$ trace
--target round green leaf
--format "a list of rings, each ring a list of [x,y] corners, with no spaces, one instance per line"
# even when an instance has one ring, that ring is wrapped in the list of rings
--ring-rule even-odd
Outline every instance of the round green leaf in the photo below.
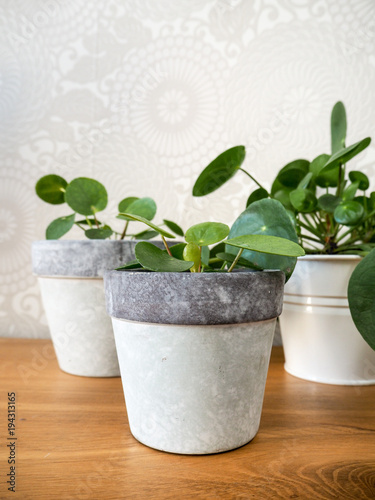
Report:
[[[289,196],[291,191],[287,189],[281,189],[277,191],[274,193],[273,198],[281,203],[288,210],[294,210],[293,206],[291,203],[290,198]]]
[[[252,203],[261,199],[268,198],[269,195],[267,191],[263,188],[258,188],[250,194],[247,201],[246,206],[247,207]]]
[[[82,177],[75,179],[69,183],[66,189],[65,199],[68,204],[74,211],[84,215],[94,215],[95,213],[105,209],[107,205],[108,199],[107,192],[104,186],[99,182],[93,179]]]
[[[74,224],[75,214],[71,214],[73,215],[61,217],[56,219],[50,223],[46,230],[46,239],[51,240],[58,239],[68,232]]]
[[[237,247],[253,251],[276,255],[295,257],[303,256],[305,253],[302,247],[298,244],[288,239],[275,236],[260,234],[255,235],[245,235],[226,240],[226,244]]]
[[[375,351],[375,250],[372,250],[356,267],[350,279],[348,287],[348,296],[349,306],[353,320],[358,330],[364,339],[370,346]]]
[[[352,171],[350,172],[349,173],[349,179],[350,179],[352,183],[354,183],[358,182],[358,188],[363,191],[365,191],[369,188],[370,184],[368,177],[362,172],[358,171]]]
[[[293,161],[288,164],[280,170],[277,176],[277,179],[282,186],[289,188],[296,188],[308,172],[309,166],[309,161],[302,159],[297,160]]]
[[[343,103],[339,101],[334,106],[332,110],[331,117],[331,141],[332,153],[334,153],[345,147],[345,143],[346,133],[347,127],[346,114],[345,108]]]
[[[203,223],[197,224],[191,227],[186,231],[185,238],[188,243],[192,242],[199,246],[205,246],[217,243],[221,241],[226,238],[229,233],[229,227],[225,224],[213,222],[207,222]]]
[[[262,234],[276,236],[288,239],[297,243],[298,239],[297,235],[289,216],[281,203],[273,199],[263,199],[250,205],[237,219],[234,223],[229,234],[230,239],[240,236],[252,234]],[[242,257],[255,264],[258,268],[267,269],[279,269],[284,271],[288,280],[291,275],[296,263],[296,258],[266,254],[247,250],[243,250]],[[227,244],[226,250],[228,253],[237,254],[237,250]]]
[[[135,255],[138,262],[146,269],[157,272],[181,272],[189,270],[195,263],[191,261],[186,262],[172,257],[162,250],[151,243],[147,242],[139,242],[135,247]]]
[[[313,181],[320,187],[326,188],[329,187],[336,187],[338,183],[339,167],[324,173],[320,173],[330,158],[329,154],[321,154],[312,161],[309,168],[313,175]]]
[[[134,239],[144,240],[148,240],[153,238],[157,236],[159,234],[157,231],[151,230],[146,230],[133,235]]]
[[[347,163],[351,159],[368,147],[371,142],[371,138],[368,137],[350,146],[341,149],[332,155],[330,159],[324,167],[321,173],[326,172],[338,166],[338,165]]]
[[[325,211],[329,213],[334,213],[335,210],[337,206],[341,203],[342,199],[339,197],[328,193],[323,195],[318,199],[318,208]]]
[[[68,183],[65,179],[57,175],[51,174],[40,178],[36,184],[35,189],[38,196],[44,201],[51,204],[63,204],[65,201],[65,195],[66,187]]]
[[[308,213],[313,212],[316,208],[317,204],[317,200],[313,192],[307,189],[295,189],[289,195],[291,203],[297,212]]]
[[[360,221],[363,216],[364,212],[363,206],[359,202],[353,201],[348,201],[339,204],[336,208],[334,212],[334,217],[336,221],[341,224],[350,226],[354,225]]]
[[[154,200],[148,197],[137,199],[135,200],[127,206],[126,213],[142,217],[148,220],[152,220],[156,213],[157,208]],[[121,219],[130,221],[131,219],[123,215],[119,214],[118,218]]]
[[[183,253],[183,260],[186,261],[193,261],[193,266],[191,267],[191,271],[194,272],[198,272],[201,261],[201,251],[198,245],[194,243],[190,242],[185,247]]]
[[[206,167],[201,173],[195,183],[193,190],[193,196],[199,197],[200,196],[204,196],[216,190],[224,184],[237,172],[244,160],[246,152],[244,146],[237,146],[227,150],[221,154]]]
[[[186,247],[186,243],[178,243],[170,246],[169,248],[172,255],[174,257],[180,260],[184,260],[183,255],[184,248]],[[167,252],[167,250],[164,250],[162,251]]]
[[[85,231],[85,236],[90,239],[106,239],[110,237],[113,233],[112,229],[108,228],[92,228]]]
[[[123,213],[125,214],[120,214],[116,217],[119,218],[125,218],[125,220],[131,220],[141,222],[145,224],[155,231],[161,235],[165,237],[171,238],[175,238],[176,237],[172,234],[166,231],[145,218],[141,216],[135,215],[133,215],[129,213]]]
[[[140,198],[136,197],[125,197],[118,205],[118,210],[121,214],[121,212],[126,212],[128,207],[134,202]]]
[[[184,235],[184,233],[182,229],[179,225],[172,221],[165,219],[163,219],[164,224],[174,233],[179,236],[183,237]]]
[[[359,186],[359,182],[355,182],[355,183],[349,185],[344,191],[342,195],[343,201],[348,201],[353,200],[355,196]]]

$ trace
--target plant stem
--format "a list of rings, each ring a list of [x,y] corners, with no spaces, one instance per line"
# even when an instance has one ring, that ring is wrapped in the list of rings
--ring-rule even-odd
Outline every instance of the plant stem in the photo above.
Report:
[[[94,228],[93,227],[90,220],[89,220],[87,216],[85,218],[90,228]]]
[[[313,241],[317,243],[322,243],[321,240],[311,237],[307,235],[301,234],[301,239],[307,239],[311,241]]]
[[[309,231],[320,239],[321,242],[324,243],[320,238],[320,234],[318,230],[311,225],[307,219],[306,223],[307,221],[307,224],[303,223],[300,219],[298,222],[298,223],[300,226]]]
[[[232,271],[236,265],[243,251],[243,248],[240,248],[240,249],[231,265],[228,270],[228,273]]]
[[[252,175],[242,168],[239,168],[239,170],[240,170],[246,174],[249,178],[259,186],[259,188],[264,189],[265,189]],[[266,190],[268,194],[268,192],[266,189],[265,192]]]
[[[94,212],[94,217],[95,223],[98,229],[99,229],[99,225],[98,221],[96,217],[96,215]]]
[[[172,255],[168,245],[163,235],[161,235],[162,240],[164,244],[168,254],[172,257]]]
[[[129,223],[129,221],[126,221],[124,228],[121,235],[120,240],[123,240],[125,237],[126,233]]]
[[[201,254],[202,256],[202,246],[199,246],[200,255],[200,259],[198,268],[198,272],[200,272],[204,270],[200,268],[202,268]]]

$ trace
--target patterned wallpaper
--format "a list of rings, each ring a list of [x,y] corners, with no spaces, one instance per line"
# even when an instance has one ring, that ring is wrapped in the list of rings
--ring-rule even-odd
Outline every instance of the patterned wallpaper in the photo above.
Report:
[[[203,199],[192,199],[191,190],[196,176],[204,166],[225,148],[242,143],[248,148],[246,167],[268,186],[272,175],[287,162],[299,157],[311,158],[329,150],[329,116],[332,105],[339,99],[345,102],[349,117],[349,137],[352,143],[368,134],[375,138],[375,2],[371,0],[14,0],[0,0],[0,336],[47,337],[48,332],[36,280],[31,273],[30,246],[33,240],[44,238],[45,228],[52,219],[65,214],[63,207],[48,207],[34,195],[34,183],[42,175],[55,172],[69,180],[77,176],[92,176],[106,184],[110,199],[105,219],[115,214],[118,201],[130,195],[155,197],[158,205],[158,218],[172,218],[184,227],[208,219],[231,223],[243,209],[252,181],[239,175],[219,191]],[[374,179],[375,149],[373,145],[357,162],[357,166]]]

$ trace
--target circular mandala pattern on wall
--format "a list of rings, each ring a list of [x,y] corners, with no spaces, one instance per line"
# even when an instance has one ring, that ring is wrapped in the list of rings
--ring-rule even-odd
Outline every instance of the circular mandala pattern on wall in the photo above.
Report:
[[[32,192],[35,180],[30,174],[32,169],[30,165],[19,161],[5,160],[0,169],[0,210],[1,223],[0,240],[0,293],[13,294],[19,290],[23,290],[35,282],[31,269],[31,246],[35,233],[35,211],[36,195]]]
[[[371,123],[375,110],[372,95],[373,70],[365,65],[348,65],[342,55],[335,50],[335,38],[329,24],[312,22],[281,24],[264,33],[246,49],[232,73],[228,89],[227,110],[227,121],[232,141],[239,144],[244,143],[247,147],[247,166],[258,175],[260,181],[267,181],[284,164],[298,157],[312,159],[318,154],[330,150],[329,128],[331,107],[340,99],[347,106],[350,142],[355,142],[357,136],[368,135],[370,131],[362,130],[363,124]],[[365,87],[361,93],[355,84],[358,80]]]
[[[179,169],[181,176],[189,176],[189,164],[210,152],[215,144],[219,144],[224,129],[223,110],[225,91],[225,81],[227,77],[227,62],[211,47],[198,39],[177,37],[168,37],[158,40],[128,57],[123,68],[116,77],[113,87],[112,98],[112,109],[120,114],[120,119],[126,133],[132,133],[153,152],[158,154],[162,165]]]

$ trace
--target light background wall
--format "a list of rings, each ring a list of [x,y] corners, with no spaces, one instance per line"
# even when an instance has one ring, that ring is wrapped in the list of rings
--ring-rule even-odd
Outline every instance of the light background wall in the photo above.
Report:
[[[267,187],[278,169],[288,162],[299,157],[310,159],[329,150],[329,115],[334,102],[343,99],[348,111],[350,143],[369,135],[375,138],[375,2],[371,0],[94,0],[0,0],[0,336],[47,337],[48,333],[36,280],[31,274],[30,247],[32,240],[44,238],[45,228],[53,218],[67,214],[65,208],[48,206],[35,197],[34,188],[36,180],[47,173],[56,173],[69,180],[77,176],[92,176],[103,182],[109,191],[110,202],[104,218],[108,220],[115,214],[118,201],[129,195],[154,197],[158,205],[157,221],[169,217],[185,227],[208,219],[231,223],[244,208],[251,181],[239,173],[226,187],[203,199],[192,199],[191,190],[196,176],[214,157],[228,147],[242,143],[248,148],[246,167]],[[357,166],[374,179],[375,150],[373,145],[357,160]]]

